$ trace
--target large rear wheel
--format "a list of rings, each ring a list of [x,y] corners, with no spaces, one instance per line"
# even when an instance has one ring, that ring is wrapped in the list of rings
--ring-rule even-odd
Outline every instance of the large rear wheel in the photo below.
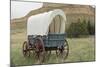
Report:
[[[67,40],[65,40],[65,45],[64,43],[65,47],[64,45],[63,55],[62,53],[63,56],[63,59],[66,59],[68,57],[69,51],[69,46]]]
[[[57,55],[60,59],[61,62],[61,58],[63,62],[68,56],[69,52],[69,46],[67,40],[65,40],[64,45],[65,46],[61,46],[60,49],[59,47],[57,51],[56,49],[56,53]]]
[[[35,54],[37,58],[39,63],[41,64],[44,60],[45,56],[45,49],[43,41],[41,37],[42,36],[38,36],[35,38],[34,49],[36,54]]]

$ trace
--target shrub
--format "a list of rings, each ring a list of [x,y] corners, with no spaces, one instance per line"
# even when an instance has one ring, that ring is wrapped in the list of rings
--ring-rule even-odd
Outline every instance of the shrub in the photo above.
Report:
[[[66,30],[69,38],[70,37],[80,37],[80,35],[88,35],[88,33],[87,24],[85,20],[82,21],[84,22],[80,22],[80,21],[79,19],[77,23],[71,23],[71,24],[67,30]]]
[[[87,28],[90,35],[95,35],[95,25],[93,25],[89,22],[91,21],[88,21],[88,27]]]

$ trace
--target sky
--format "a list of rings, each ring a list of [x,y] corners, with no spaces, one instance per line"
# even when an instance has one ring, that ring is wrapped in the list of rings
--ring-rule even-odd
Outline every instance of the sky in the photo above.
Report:
[[[32,10],[34,10],[42,7],[43,5],[43,3],[31,2],[23,2],[15,1],[11,1],[11,19],[18,18],[22,17],[26,15]]]

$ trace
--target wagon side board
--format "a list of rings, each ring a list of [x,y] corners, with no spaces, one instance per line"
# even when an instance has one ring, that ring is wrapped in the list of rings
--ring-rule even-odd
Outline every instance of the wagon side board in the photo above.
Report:
[[[61,48],[59,47],[64,46],[64,43],[66,39],[66,33],[62,33],[64,34],[50,34],[42,36],[42,37],[44,44],[45,49],[49,49],[52,50],[57,49],[57,47]],[[33,45],[34,45],[34,38],[35,40],[34,35],[29,35],[28,37],[28,41]],[[35,34],[35,36],[36,36],[36,35]]]

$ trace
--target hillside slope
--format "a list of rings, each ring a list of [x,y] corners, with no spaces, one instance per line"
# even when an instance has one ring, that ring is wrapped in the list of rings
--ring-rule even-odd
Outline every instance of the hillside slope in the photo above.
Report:
[[[26,23],[28,18],[33,15],[34,15],[45,12],[55,9],[62,9],[65,13],[67,18],[67,22],[66,23],[68,27],[69,25],[69,24],[73,22],[77,22],[78,19],[83,20],[84,19],[88,22],[89,21],[94,24],[95,22],[95,8],[91,7],[93,6],[85,5],[77,5],[67,4],[63,4],[49,3],[44,3],[43,7],[36,10],[33,10],[29,12],[26,16],[18,18],[11,19],[11,29],[12,27],[16,27],[16,26],[21,24],[17,23],[12,23],[15,22],[25,23],[25,24],[23,25],[27,26],[25,25]]]

